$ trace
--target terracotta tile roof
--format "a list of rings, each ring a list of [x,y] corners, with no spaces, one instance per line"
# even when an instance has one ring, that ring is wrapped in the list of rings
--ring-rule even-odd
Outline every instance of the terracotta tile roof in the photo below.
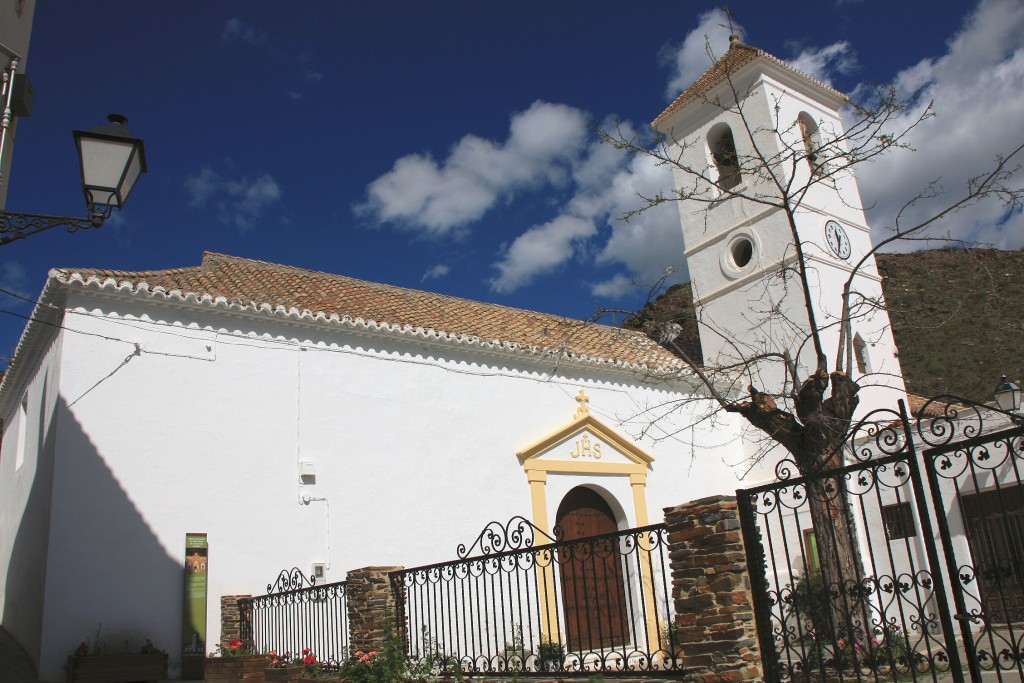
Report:
[[[520,348],[530,352],[553,351],[575,359],[676,372],[682,367],[674,356],[642,333],[540,313],[260,261],[206,252],[199,267],[137,272],[90,269],[55,269],[50,276],[66,284],[74,281],[87,286],[129,288],[134,292],[145,291],[184,298],[194,294],[197,299],[294,317],[335,321],[357,326],[418,334],[422,336],[508,348]]]
[[[949,406],[959,409],[967,407],[959,403],[952,403],[941,400],[935,400],[907,392],[907,408],[912,418],[920,419],[927,418],[942,417],[946,414],[945,409]]]
[[[730,36],[730,48],[688,88],[673,101],[651,124],[655,128],[672,114],[678,111],[691,101],[698,99],[711,88],[726,80],[726,78],[757,58],[761,58],[782,67],[809,82],[845,100],[845,96],[830,86],[795,68],[788,63],[756,47],[747,45],[739,41],[738,36]]]

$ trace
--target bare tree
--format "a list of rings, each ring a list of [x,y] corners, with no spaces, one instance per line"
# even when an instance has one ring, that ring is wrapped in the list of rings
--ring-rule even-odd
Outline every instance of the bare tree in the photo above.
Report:
[[[778,447],[787,451],[803,476],[826,472],[844,465],[844,450],[868,375],[857,368],[853,324],[885,308],[879,292],[861,286],[864,269],[874,270],[874,252],[899,240],[930,240],[929,227],[981,201],[997,201],[1018,210],[1024,197],[1018,173],[1024,143],[1015,146],[956,191],[943,191],[936,179],[905,203],[886,238],[854,254],[846,281],[832,292],[817,287],[810,251],[820,247],[801,230],[801,213],[813,192],[828,191],[835,202],[860,209],[853,172],[859,166],[890,152],[910,151],[910,133],[933,115],[932,106],[900,99],[894,88],[876,87],[867,105],[850,104],[846,128],[804,118],[785,120],[791,111],[778,96],[764,108],[767,89],[760,92],[760,109],[753,111],[758,79],[750,77],[751,65],[760,59],[771,68],[784,68],[809,81],[813,80],[758,49],[744,45],[734,36],[729,51],[718,60],[708,49],[713,65],[689,92],[691,106],[705,107],[734,123],[719,138],[703,133],[676,136],[670,129],[647,140],[619,129],[598,131],[605,143],[671,169],[676,187],[643,197],[639,208],[625,216],[626,220],[667,202],[678,203],[684,216],[703,216],[706,224],[713,209],[732,201],[782,216],[788,229],[787,253],[754,287],[760,287],[756,307],[741,324],[753,332],[748,336],[737,333],[740,322],[711,320],[696,306],[705,358],[696,358],[679,344],[670,344],[710,393],[717,410],[740,415],[764,435],[769,447],[758,450],[758,458]],[[842,540],[855,538],[845,498],[820,492],[808,502],[816,529],[833,528],[835,533],[817,536],[824,577],[835,585],[860,577],[855,545]],[[831,309],[840,313],[822,319],[822,297],[832,296]],[[706,341],[714,335],[722,352],[709,354]]]

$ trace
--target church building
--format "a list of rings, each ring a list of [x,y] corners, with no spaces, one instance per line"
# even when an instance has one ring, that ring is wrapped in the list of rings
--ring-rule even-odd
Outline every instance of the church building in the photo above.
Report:
[[[205,253],[200,264],[140,273],[73,267],[52,269],[0,388],[0,619],[37,663],[42,680],[62,680],[66,656],[99,626],[108,641],[149,639],[171,653],[172,675],[178,673],[184,572],[207,572],[207,651],[218,641],[219,595],[261,592],[282,568],[296,567],[336,582],[350,569],[371,565],[419,565],[451,559],[457,544],[470,544],[486,524],[521,516],[547,530],[579,506],[601,507],[607,520],[596,530],[627,529],[661,521],[663,508],[714,494],[734,494],[753,448],[740,417],[723,413],[704,421],[716,405],[696,374],[674,355],[638,332],[216,253]],[[842,95],[768,54],[735,41],[723,57],[654,121],[688,165],[707,170],[703,179],[676,178],[679,191],[693,197],[679,206],[707,364],[728,362],[737,351],[790,351],[803,372],[813,366],[800,295],[773,277],[796,258],[794,240],[782,210],[733,195],[771,192],[769,181],[738,161],[760,153],[778,173],[814,174],[827,164],[829,139],[841,134]],[[801,245],[813,270],[815,313],[830,342],[839,339],[837,297],[871,241],[852,174],[810,190],[796,215]],[[859,315],[852,331],[861,370],[892,378],[886,387],[864,390],[862,405],[893,404],[903,388],[884,309]],[[855,279],[865,297],[882,296],[871,261]],[[741,374],[715,376],[719,391],[737,398],[748,383]],[[739,130],[770,124],[782,133],[757,137],[757,151]],[[801,165],[772,165],[792,149],[804,150]],[[186,535],[206,535],[203,553],[185,548]]]

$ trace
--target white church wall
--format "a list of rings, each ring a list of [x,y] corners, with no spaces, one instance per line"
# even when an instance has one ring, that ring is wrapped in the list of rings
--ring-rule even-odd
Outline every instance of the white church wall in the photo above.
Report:
[[[585,388],[592,412],[626,436],[638,433],[639,413],[690,391],[686,383],[644,382],[627,372],[571,367],[572,377],[548,374],[560,364],[556,359],[521,359],[407,339],[236,317],[190,307],[169,307],[77,294],[70,296],[64,362],[57,411],[60,415],[45,619],[44,676],[56,676],[66,654],[101,622],[109,640],[151,638],[177,660],[182,596],[183,543],[186,532],[206,532],[209,538],[208,649],[218,640],[219,595],[262,591],[281,569],[328,562],[328,581],[344,580],[345,571],[370,564],[411,566],[454,559],[458,543],[470,544],[488,521],[531,516],[530,487],[516,452],[570,421],[577,406],[573,396]],[[733,493],[737,477],[724,463],[737,458],[740,447],[700,425],[680,439],[645,437],[636,442],[656,459],[648,474],[647,505],[651,523],[661,521],[661,508],[714,493]],[[598,482],[634,523],[634,503],[628,477],[609,477]],[[582,474],[552,477],[547,496],[551,523],[561,495],[577,484],[597,481]],[[313,462],[316,484],[300,485],[299,461]],[[702,409],[698,404],[669,419],[684,426]]]
[[[49,533],[54,450],[55,414],[60,373],[61,337],[55,333],[39,345],[40,353],[35,364],[29,371],[20,396],[10,403],[12,410],[3,416],[3,436],[0,457],[0,611],[3,626],[22,646],[35,661],[39,658]]]

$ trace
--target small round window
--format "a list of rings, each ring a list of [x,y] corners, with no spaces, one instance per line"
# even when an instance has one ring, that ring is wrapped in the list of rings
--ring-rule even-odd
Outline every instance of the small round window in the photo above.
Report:
[[[753,257],[753,244],[750,239],[744,236],[733,241],[730,250],[731,256],[733,263],[736,267],[741,269],[746,267],[751,261]]]
[[[746,276],[755,270],[759,261],[760,245],[757,234],[753,230],[741,229],[731,235],[724,244],[719,254],[720,266],[725,277],[730,279],[734,279]]]

